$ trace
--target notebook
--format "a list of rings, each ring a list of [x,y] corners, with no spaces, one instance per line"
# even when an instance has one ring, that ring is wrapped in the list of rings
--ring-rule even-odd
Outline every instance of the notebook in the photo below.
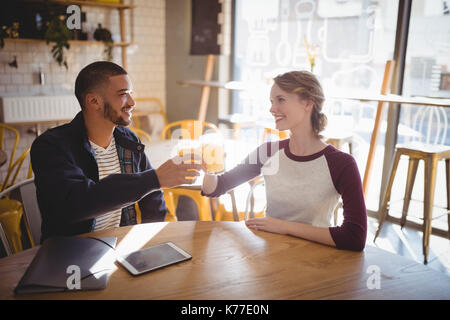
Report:
[[[117,238],[89,238],[67,237],[55,237],[45,240],[35,257],[22,277],[14,291],[16,295],[20,294],[54,292],[70,291],[75,290],[93,290],[106,288],[110,273],[116,268],[114,264],[116,258],[115,249]]]

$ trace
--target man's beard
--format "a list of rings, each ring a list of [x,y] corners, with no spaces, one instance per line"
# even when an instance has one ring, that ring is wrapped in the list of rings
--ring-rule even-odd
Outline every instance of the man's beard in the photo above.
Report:
[[[117,113],[111,106],[109,102],[105,101],[104,106],[104,118],[109,120],[115,124],[119,126],[127,126],[131,124],[131,121],[123,119],[120,114],[121,113],[117,114]]]

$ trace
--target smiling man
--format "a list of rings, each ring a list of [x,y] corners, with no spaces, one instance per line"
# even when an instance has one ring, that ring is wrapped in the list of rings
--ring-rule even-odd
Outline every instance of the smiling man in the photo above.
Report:
[[[169,160],[157,169],[152,168],[144,152],[144,147],[134,133],[126,127],[131,123],[132,113],[135,103],[131,95],[132,85],[126,71],[118,65],[110,62],[101,61],[92,63],[81,70],[77,77],[75,85],[75,94],[82,109],[70,123],[46,131],[32,143],[31,158],[39,206],[42,216],[42,241],[52,236],[66,236],[133,224],[137,223],[135,203],[138,203],[142,216],[142,222],[164,221],[167,210],[161,188],[193,183],[192,177],[199,175],[200,165],[194,164],[183,164],[178,161]]]

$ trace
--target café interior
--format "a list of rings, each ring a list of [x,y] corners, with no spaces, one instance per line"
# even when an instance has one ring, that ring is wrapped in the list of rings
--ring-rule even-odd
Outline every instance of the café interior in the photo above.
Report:
[[[201,131],[177,141],[190,148],[197,143],[220,136],[226,171],[238,164],[249,152],[265,142],[287,139],[291,132],[277,130],[271,112],[270,92],[275,76],[294,70],[305,70],[314,74],[322,84],[325,100],[323,107],[328,123],[323,133],[323,141],[353,156],[359,169],[367,212],[367,246],[373,246],[418,263],[450,277],[450,2],[446,0],[347,0],[128,0],[44,1],[18,0],[10,2],[1,13],[0,82],[0,227],[0,262],[39,246],[39,226],[28,214],[30,206],[38,210],[35,196],[25,196],[11,204],[14,193],[33,183],[34,174],[30,159],[30,148],[34,140],[49,129],[70,122],[81,109],[74,95],[75,78],[84,66],[99,60],[112,61],[126,70],[133,84],[134,109],[130,128],[145,146],[152,166],[158,168],[173,150],[173,128],[180,127],[191,133],[198,127]],[[241,222],[249,217],[265,217],[266,191],[263,179],[253,179],[214,199],[203,196],[199,189],[183,187],[163,190],[168,212],[165,222],[200,221]],[[340,201],[329,224],[339,226],[343,221],[343,205]]]

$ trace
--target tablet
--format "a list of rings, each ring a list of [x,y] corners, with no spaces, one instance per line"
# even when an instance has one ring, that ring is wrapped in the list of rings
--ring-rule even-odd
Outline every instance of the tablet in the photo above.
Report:
[[[171,242],[161,244],[120,256],[117,259],[132,275],[138,275],[164,267],[187,260],[191,259],[192,256]]]

